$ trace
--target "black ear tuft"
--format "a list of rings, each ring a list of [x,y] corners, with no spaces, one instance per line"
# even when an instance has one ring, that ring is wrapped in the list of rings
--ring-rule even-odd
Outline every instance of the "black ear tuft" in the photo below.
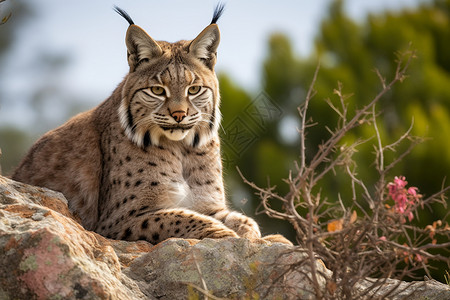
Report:
[[[130,26],[135,24],[134,23],[133,21],[127,12],[120,8],[114,5],[114,10],[121,16],[127,20]]]
[[[225,8],[225,4],[219,2],[215,8],[213,16],[211,23],[212,24],[216,24],[218,20],[221,16],[223,13]]]

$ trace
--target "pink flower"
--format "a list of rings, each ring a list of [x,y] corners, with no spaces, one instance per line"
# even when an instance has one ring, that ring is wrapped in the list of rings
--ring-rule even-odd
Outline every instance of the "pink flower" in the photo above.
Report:
[[[413,218],[414,217],[412,212],[410,211],[408,214],[408,220],[411,222]]]
[[[407,181],[405,181],[405,177],[403,176],[397,177],[397,175],[394,179],[395,186],[396,184],[399,188],[403,188],[407,185]]]
[[[407,192],[414,197],[418,196],[417,195],[417,188],[415,187],[412,187],[408,188]]]
[[[387,240],[385,236],[381,236],[379,239],[383,241],[386,241]]]
[[[419,200],[421,196],[417,192],[418,189],[415,187],[410,187],[406,189],[407,182],[404,176],[397,177],[396,175],[393,183],[388,183],[388,191],[389,195],[395,203],[395,212],[403,215],[407,215],[409,222],[414,218],[414,216],[411,210],[412,206]]]

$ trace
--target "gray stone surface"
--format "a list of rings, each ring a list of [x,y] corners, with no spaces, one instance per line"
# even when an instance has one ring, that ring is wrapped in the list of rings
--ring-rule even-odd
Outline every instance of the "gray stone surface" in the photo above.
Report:
[[[202,289],[217,297],[231,299],[315,299],[309,278],[310,274],[305,254],[299,249],[283,244],[264,242],[251,242],[245,239],[201,240],[170,239],[155,246],[143,241],[133,242],[109,240],[97,234],[83,229],[67,209],[67,202],[60,193],[15,182],[0,176],[0,300],[5,299],[186,299]],[[397,295],[391,294],[391,299],[450,299],[450,287],[434,281],[407,283],[390,280],[376,296],[380,296],[398,283],[399,287]],[[318,261],[315,266],[325,274],[330,274]],[[363,289],[370,284],[370,279],[360,283],[359,289]],[[326,278],[320,277],[320,285],[325,289]]]

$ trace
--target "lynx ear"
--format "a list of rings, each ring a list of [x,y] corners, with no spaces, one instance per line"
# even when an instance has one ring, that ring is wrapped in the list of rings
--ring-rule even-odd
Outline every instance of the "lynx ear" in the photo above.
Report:
[[[188,52],[199,59],[203,61],[208,68],[213,69],[216,62],[217,53],[217,49],[220,41],[220,33],[217,24],[212,24],[207,27],[190,43]]]
[[[138,26],[133,24],[129,26],[126,36],[126,42],[128,59],[128,63],[130,67],[130,72],[133,72],[139,64],[144,62],[149,61],[162,55],[163,52],[160,46],[142,29]]]

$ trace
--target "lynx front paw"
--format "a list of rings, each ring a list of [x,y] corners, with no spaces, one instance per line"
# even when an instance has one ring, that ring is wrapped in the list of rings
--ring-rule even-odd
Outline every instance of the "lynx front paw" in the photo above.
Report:
[[[279,234],[273,234],[275,235],[270,235],[263,237],[263,240],[273,243],[281,243],[286,244],[292,246],[293,246],[293,243],[281,235]]]
[[[257,239],[261,238],[261,234],[258,227],[256,230],[254,227],[250,226],[241,225],[237,231],[237,233],[240,237],[250,239]]]
[[[228,227],[235,231],[240,237],[251,239],[257,239],[261,238],[261,234],[258,226],[256,222],[252,219],[244,215],[237,212],[232,212],[226,211],[224,212],[217,213],[215,217],[220,220]]]

